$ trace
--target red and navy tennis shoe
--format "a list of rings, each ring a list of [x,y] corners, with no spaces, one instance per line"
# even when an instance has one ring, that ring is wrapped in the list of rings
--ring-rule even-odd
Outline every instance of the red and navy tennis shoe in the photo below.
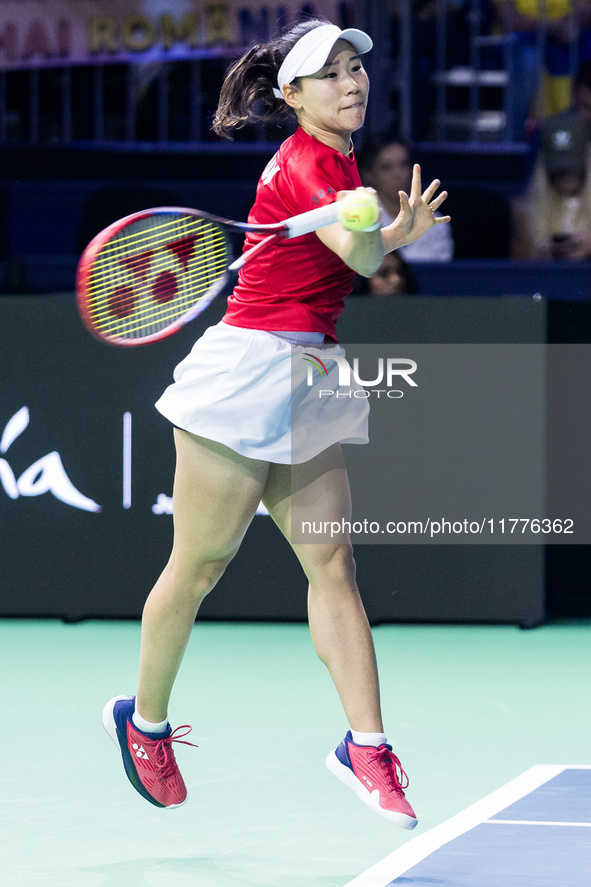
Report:
[[[116,696],[105,705],[102,716],[103,726],[120,750],[128,779],[139,794],[152,804],[160,808],[172,808],[180,806],[185,803],[187,796],[186,787],[177,765],[172,745],[173,741],[197,747],[181,739],[191,731],[191,727],[186,724],[172,732],[170,725],[165,733],[152,734],[139,731],[133,724],[132,717],[135,707],[135,697],[125,696]]]
[[[326,760],[326,766],[334,775],[355,792],[360,799],[371,809],[390,822],[405,829],[414,829],[418,821],[412,808],[406,799],[404,790],[408,785],[408,778],[391,746],[384,744],[378,747],[357,745],[353,742],[350,730],[337,748],[329,754]]]

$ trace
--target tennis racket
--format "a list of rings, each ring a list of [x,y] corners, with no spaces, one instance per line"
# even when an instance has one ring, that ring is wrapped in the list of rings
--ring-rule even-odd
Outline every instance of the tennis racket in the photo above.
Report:
[[[230,276],[262,251],[281,239],[297,237],[338,221],[338,205],[334,203],[277,223],[266,225],[235,222],[192,209],[173,207],[148,209],[122,218],[99,233],[86,248],[79,262],[76,279],[77,304],[84,324],[94,336],[113,345],[134,346],[156,341],[172,334],[199,315],[224,288]],[[232,263],[230,232],[256,232],[262,239]]]

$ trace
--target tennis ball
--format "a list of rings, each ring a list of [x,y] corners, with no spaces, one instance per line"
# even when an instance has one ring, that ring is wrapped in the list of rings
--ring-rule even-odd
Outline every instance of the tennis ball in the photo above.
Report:
[[[347,195],[338,202],[339,220],[345,229],[352,231],[362,231],[372,227],[378,222],[380,212],[377,197],[369,191],[355,191]]]

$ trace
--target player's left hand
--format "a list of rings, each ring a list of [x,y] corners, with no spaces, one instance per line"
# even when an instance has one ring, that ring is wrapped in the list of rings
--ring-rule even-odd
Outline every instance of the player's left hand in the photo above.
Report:
[[[435,196],[441,184],[440,180],[436,179],[422,192],[421,171],[419,164],[414,164],[409,196],[403,191],[399,192],[401,208],[397,218],[385,230],[390,231],[398,242],[392,248],[406,245],[413,242],[423,235],[434,225],[445,224],[451,220],[450,216],[434,216],[435,211],[437,211],[448,195],[446,190]]]

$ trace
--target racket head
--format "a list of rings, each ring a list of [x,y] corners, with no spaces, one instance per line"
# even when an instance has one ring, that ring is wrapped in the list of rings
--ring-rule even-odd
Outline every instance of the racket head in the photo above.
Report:
[[[134,346],[156,341],[170,335],[203,311],[223,288],[229,276],[227,270],[231,255],[228,235],[218,222],[193,210],[181,207],[156,207],[132,214],[115,222],[95,236],[81,256],[76,274],[76,293],[79,312],[86,327],[96,338],[113,345]]]

